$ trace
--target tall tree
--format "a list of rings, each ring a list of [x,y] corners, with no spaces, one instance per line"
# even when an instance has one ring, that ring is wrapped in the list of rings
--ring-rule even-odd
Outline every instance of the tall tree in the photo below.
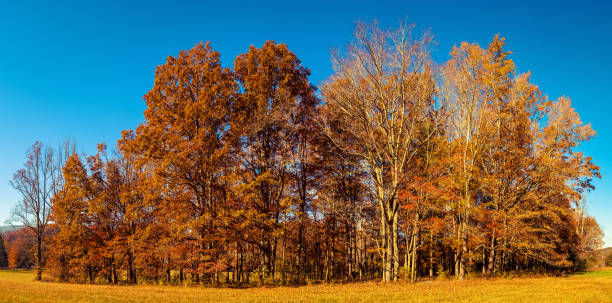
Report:
[[[476,204],[480,202],[475,199],[481,172],[480,166],[483,162],[483,153],[489,146],[495,123],[496,101],[504,98],[500,94],[506,94],[505,88],[507,75],[512,69],[512,62],[500,60],[502,64],[497,64],[492,53],[482,48],[478,45],[463,42],[459,47],[454,47],[451,53],[451,58],[446,65],[444,71],[443,102],[450,111],[447,135],[451,145],[452,155],[455,160],[451,169],[454,178],[456,190],[461,197],[454,204],[453,208],[456,214],[457,246],[455,256],[455,273],[460,279],[464,278],[467,256],[469,252],[470,222]]]
[[[248,52],[237,57],[234,63],[234,69],[242,90],[233,121],[234,132],[240,136],[241,147],[239,170],[242,185],[239,189],[248,217],[244,224],[257,235],[244,240],[259,247],[263,255],[263,265],[269,274],[274,274],[278,242],[282,230],[281,221],[292,202],[287,195],[289,184],[290,171],[293,166],[296,177],[300,208],[305,210],[307,202],[310,169],[307,162],[307,131],[309,118],[316,104],[313,87],[308,80],[310,72],[289,49],[286,45],[268,41],[259,49],[251,45]],[[293,152],[298,153],[297,161],[292,160]],[[298,147],[292,146],[294,142]]]
[[[325,85],[323,92],[328,109],[340,121],[334,125],[350,136],[336,137],[328,126],[328,133],[330,138],[340,149],[358,156],[368,168],[380,213],[381,239],[385,249],[383,261],[383,279],[388,282],[396,279],[399,266],[398,222],[399,216],[399,204],[397,193],[401,185],[401,180],[417,150],[432,135],[421,132],[421,125],[431,114],[433,108],[435,87],[428,49],[431,37],[426,35],[418,39],[412,39],[412,26],[402,25],[399,30],[392,32],[382,31],[376,24],[368,25],[360,23],[355,32],[355,39],[344,56],[334,56],[335,73]]]
[[[28,151],[26,156],[27,160],[23,168],[17,171],[10,182],[11,186],[21,194],[21,200],[12,211],[10,221],[19,223],[32,230],[35,235],[36,241],[36,250],[35,254],[36,262],[36,280],[41,280],[43,261],[43,245],[45,241],[45,233],[49,224],[53,198],[57,192],[61,190],[63,183],[61,168],[66,157],[62,152],[61,148],[56,150],[52,148],[48,147],[37,141],[32,146]]]
[[[176,57],[168,57],[166,64],[159,66],[156,71],[155,86],[144,96],[147,106],[145,113],[145,122],[136,129],[135,133],[125,132],[122,147],[124,151],[141,155],[141,164],[147,163],[154,169],[156,178],[160,178],[165,197],[173,199],[166,204],[168,216],[176,216],[176,220],[171,220],[178,230],[185,231],[182,240],[194,241],[200,252],[191,265],[193,274],[208,274],[216,269],[217,255],[222,249],[218,240],[216,218],[226,199],[226,191],[224,179],[229,161],[228,153],[233,150],[230,135],[230,111],[237,96],[238,86],[230,69],[221,66],[220,55],[206,43],[197,45],[189,51],[183,51]]]

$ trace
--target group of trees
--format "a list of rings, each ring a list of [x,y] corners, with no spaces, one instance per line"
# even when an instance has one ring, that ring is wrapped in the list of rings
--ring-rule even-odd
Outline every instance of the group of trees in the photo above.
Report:
[[[0,268],[11,268],[15,269],[20,268],[31,268],[35,266],[34,248],[35,238],[33,234],[29,229],[23,228],[18,228],[18,229],[0,232]]]
[[[358,24],[353,42],[344,52],[333,54],[334,73],[318,93],[308,79],[310,72],[286,46],[270,41],[237,57],[232,68],[222,67],[220,55],[206,43],[182,52],[157,68],[154,86],[146,95],[145,122],[133,130],[125,131],[112,154],[102,143],[94,155],[84,156],[73,153],[65,158],[59,187],[52,187],[52,214],[46,218],[55,226],[47,265],[63,280],[115,283],[149,281],[208,283],[301,283],[307,280],[415,279],[450,274],[462,279],[469,273],[495,274],[510,270],[541,271],[573,268],[581,253],[601,247],[602,233],[594,219],[585,214],[584,193],[592,188],[591,179],[601,176],[590,158],[575,150],[578,145],[596,135],[589,125],[584,125],[566,97],[550,101],[530,80],[529,74],[518,74],[501,37],[496,36],[487,48],[465,42],[452,49],[448,62],[436,65],[430,57],[431,36],[414,37],[412,27],[403,25],[396,31],[383,31],[376,25]]]
[[[7,268],[8,266],[8,255],[7,251],[6,246],[4,243],[4,237],[1,231],[0,234],[0,268]]]

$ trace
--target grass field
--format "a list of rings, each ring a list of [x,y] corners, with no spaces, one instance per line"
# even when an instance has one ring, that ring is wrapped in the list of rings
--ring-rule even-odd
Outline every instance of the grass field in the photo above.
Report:
[[[567,302],[612,302],[612,271],[599,271],[565,277],[547,278],[524,278],[485,280],[420,282],[414,285],[401,283],[385,285],[371,282],[340,285],[318,285],[297,287],[256,288],[238,289],[166,286],[114,286],[67,284],[47,282],[34,282],[32,271],[0,271],[0,302],[386,302]]]

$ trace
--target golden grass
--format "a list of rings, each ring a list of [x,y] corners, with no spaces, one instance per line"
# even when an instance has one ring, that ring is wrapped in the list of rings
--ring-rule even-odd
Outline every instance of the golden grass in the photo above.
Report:
[[[239,289],[166,286],[114,286],[69,284],[33,281],[33,273],[29,271],[0,271],[0,302],[386,302],[575,302],[612,302],[612,271],[599,271],[565,277],[500,279],[489,280],[443,281],[421,282],[413,285],[404,283],[384,284],[371,282],[340,285],[318,285],[298,287],[258,288]]]

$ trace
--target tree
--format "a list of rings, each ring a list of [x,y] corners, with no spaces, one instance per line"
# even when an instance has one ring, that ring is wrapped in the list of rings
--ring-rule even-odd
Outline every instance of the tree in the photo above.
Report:
[[[27,160],[23,169],[18,170],[14,175],[10,183],[13,188],[18,191],[22,199],[15,207],[12,212],[11,221],[20,223],[34,232],[36,241],[36,250],[35,254],[37,271],[36,274],[36,280],[41,280],[43,261],[43,247],[45,240],[45,233],[49,224],[54,195],[61,190],[63,183],[61,171],[65,157],[60,147],[56,150],[45,146],[39,142],[35,142],[27,153]],[[67,143],[65,151],[67,151],[68,144]]]
[[[35,264],[34,250],[35,236],[32,230],[22,226],[21,228],[7,232],[3,235],[7,254],[8,267],[13,269],[18,268],[32,268]]]
[[[325,244],[324,258],[325,262],[324,269],[326,282],[338,275],[346,280],[352,280],[357,273],[361,281],[369,276],[368,263],[369,257],[376,254],[370,246],[369,235],[373,232],[372,210],[377,208],[368,189],[369,176],[366,168],[359,164],[358,157],[344,152],[338,148],[323,134],[319,134],[319,138],[316,147],[319,156],[318,167],[320,174],[316,191],[317,198],[312,201],[313,217],[321,216],[323,224],[314,227],[320,229],[321,236],[314,239]],[[332,121],[334,117],[325,117],[328,121]],[[342,136],[343,134],[337,132],[334,136]],[[329,115],[329,112],[323,112],[322,115]],[[314,245],[320,248],[319,242]]]
[[[5,246],[5,242],[3,238],[3,234],[0,232],[0,268],[4,268],[8,267],[8,256],[7,251]]]
[[[237,166],[241,185],[237,188],[245,215],[243,223],[248,233],[243,234],[242,240],[258,246],[264,256],[262,265],[269,275],[274,275],[278,242],[281,234],[281,221],[292,201],[287,195],[291,166],[295,169],[300,208],[306,209],[310,173],[307,162],[306,149],[307,139],[304,132],[307,131],[309,118],[317,101],[314,95],[314,88],[308,80],[310,71],[303,66],[295,54],[290,51],[286,45],[268,41],[259,49],[251,45],[248,52],[237,57],[234,63],[235,74],[243,90],[236,105],[232,123],[233,130],[240,138],[239,164]],[[296,162],[292,158],[292,152],[300,154]]]
[[[90,157],[88,163],[93,176],[97,172],[98,180],[89,175],[88,168],[77,154],[73,154],[68,159],[63,168],[63,175],[65,182],[64,188],[56,196],[53,208],[53,219],[60,231],[54,238],[54,250],[60,272],[60,277],[63,281],[76,276],[85,278],[78,280],[93,283],[95,274],[100,264],[95,261],[104,259],[105,242],[109,237],[109,233],[114,230],[112,226],[104,226],[102,221],[108,221],[111,214],[104,212],[104,205],[98,206],[96,202],[102,195],[104,189],[103,184],[95,181],[101,181],[103,177],[100,172],[103,167],[100,157]]]
[[[611,253],[609,254],[608,254],[605,260],[606,267],[607,266],[612,267],[612,253]]]
[[[468,245],[470,221],[475,204],[474,193],[480,170],[478,165],[482,162],[481,158],[486,146],[494,121],[494,108],[495,92],[494,81],[486,76],[492,73],[492,59],[488,52],[477,45],[463,42],[459,47],[454,47],[450,59],[445,66],[444,73],[443,101],[450,112],[447,133],[453,159],[451,170],[456,183],[454,187],[460,198],[452,205],[455,216],[457,243],[455,255],[455,273],[461,280],[465,273],[465,261],[469,249]]]
[[[300,103],[294,111],[290,121],[291,122],[293,135],[290,142],[292,146],[291,151],[291,156],[294,160],[290,166],[290,174],[292,181],[290,187],[294,196],[296,196],[295,214],[298,222],[297,249],[297,256],[298,266],[301,270],[303,275],[307,274],[306,261],[307,245],[306,222],[311,212],[311,203],[319,186],[322,169],[320,163],[322,159],[322,154],[318,147],[318,141],[320,132],[316,124],[316,120],[318,112],[316,106],[312,88],[307,94],[307,99]]]
[[[581,249],[586,252],[590,252],[595,251],[599,249],[603,246],[604,242],[603,240],[604,236],[603,232],[596,221],[594,217],[588,216],[584,218],[583,225],[581,228],[581,233],[579,233],[581,244]]]
[[[416,40],[412,40],[412,26],[401,25],[399,30],[392,32],[381,31],[376,24],[370,26],[359,23],[355,32],[355,40],[344,55],[337,55],[333,58],[335,73],[323,88],[327,109],[338,120],[333,126],[346,135],[339,137],[335,135],[338,131],[332,129],[332,125],[328,125],[326,131],[331,141],[339,148],[348,153],[356,155],[368,168],[376,200],[379,206],[381,239],[385,250],[383,260],[383,281],[391,281],[396,279],[399,266],[398,222],[399,216],[399,203],[397,195],[401,185],[401,180],[417,150],[432,134],[422,132],[421,124],[433,113],[435,87],[428,49],[431,37],[426,35]]]
[[[193,261],[192,273],[199,274],[217,272],[218,255],[223,249],[215,221],[226,200],[226,189],[224,179],[228,173],[226,169],[230,163],[229,152],[234,150],[230,130],[231,110],[237,97],[238,86],[230,69],[221,67],[220,55],[206,43],[197,45],[189,51],[182,51],[176,58],[168,56],[166,64],[159,66],[156,71],[155,86],[144,96],[147,106],[145,113],[145,122],[136,129],[135,133],[125,131],[122,148],[125,152],[139,155],[141,165],[149,165],[153,170],[164,196],[172,200],[165,204],[167,216],[177,218],[171,222],[180,230],[184,232],[178,241],[194,241],[199,248],[199,253]]]
[[[78,155],[71,155],[63,169],[65,184],[64,189],[57,194],[53,208],[53,220],[60,231],[54,236],[53,251],[60,279],[68,280],[85,276],[92,284],[100,273],[109,283],[118,283],[120,269],[126,270],[127,283],[137,283],[137,268],[143,272],[161,270],[156,261],[158,257],[148,258],[146,252],[155,249],[158,242],[158,235],[164,235],[156,227],[154,216],[160,207],[158,195],[151,192],[157,190],[155,186],[149,187],[148,171],[136,169],[134,159],[120,153],[109,159],[106,154],[106,146],[100,143],[98,153],[87,158],[87,167]]]

